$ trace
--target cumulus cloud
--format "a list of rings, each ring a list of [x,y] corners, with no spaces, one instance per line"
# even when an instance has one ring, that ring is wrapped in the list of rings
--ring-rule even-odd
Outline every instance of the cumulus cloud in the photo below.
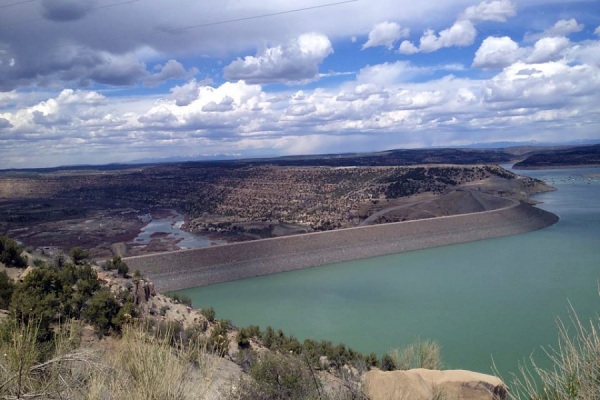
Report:
[[[571,43],[569,39],[565,37],[545,37],[538,40],[533,47],[521,47],[509,37],[505,36],[503,37],[489,37],[484,40],[479,48],[476,52],[472,66],[478,68],[488,69],[497,68],[504,68],[519,60],[525,62],[534,64],[555,61],[565,56],[567,50],[571,48]]]
[[[226,96],[217,103],[212,101],[202,106],[201,110],[204,112],[225,112],[233,110],[233,105],[234,101],[230,96]]]
[[[501,37],[487,37],[476,52],[472,66],[477,68],[481,68],[485,69],[490,68],[501,68],[509,65],[516,61],[522,53],[518,44],[509,37],[505,36]]]
[[[544,31],[544,36],[566,36],[572,33],[580,32],[584,29],[584,25],[579,23],[574,19],[570,19],[568,20],[560,20],[555,23],[552,27]]]
[[[560,62],[551,62],[536,64],[527,64],[519,62],[506,68],[499,74],[484,84],[483,90],[484,100],[498,107],[505,108],[528,108],[551,107],[562,107],[579,97],[588,96],[598,97],[597,93],[600,88],[600,77],[597,69],[587,65],[577,65],[573,66]]]
[[[417,47],[411,42],[407,40],[403,40],[399,48],[399,52],[403,54],[413,54],[419,52],[419,48]]]
[[[224,68],[224,77],[229,80],[244,80],[250,83],[277,83],[304,82],[316,79],[318,75],[319,66],[326,57],[333,53],[333,48],[328,38],[324,35],[316,33],[308,33],[300,36],[295,40],[291,41],[284,45],[268,48],[260,52],[255,56],[247,56],[243,59],[239,58]]]
[[[555,60],[561,57],[561,53],[570,46],[570,41],[565,37],[549,37],[538,40],[535,44],[533,50],[527,60],[529,63],[541,63]]]
[[[488,21],[505,22],[510,17],[514,16],[516,13],[514,6],[510,0],[493,0],[489,1],[485,1],[475,6],[470,6],[462,13],[461,18],[471,21],[475,23],[483,21]]]
[[[157,65],[154,69],[158,71],[145,79],[144,83],[149,86],[156,86],[168,80],[177,79],[188,79],[195,75],[200,71],[193,66],[188,72],[182,64],[175,60],[171,59],[164,65]]]
[[[596,27],[596,28],[594,32],[596,35],[600,35],[600,26]]]
[[[390,50],[394,47],[394,43],[401,38],[409,36],[409,28],[403,28],[398,24],[394,22],[389,22],[385,21],[375,25],[369,34],[367,42],[362,47],[363,50],[370,47],[383,46]]]
[[[515,9],[510,0],[491,0],[489,1],[484,1],[477,5],[468,7],[454,23],[451,27],[443,30],[436,34],[434,30],[428,28],[422,35],[418,46],[407,40],[403,41],[399,48],[399,52],[403,54],[412,54],[420,52],[428,53],[436,51],[442,48],[453,47],[464,47],[473,44],[477,35],[477,31],[474,24],[484,21],[490,21],[505,22],[507,18],[516,15]]]
[[[459,20],[454,23],[452,27],[441,31],[438,36],[432,29],[426,30],[420,40],[419,48],[407,41],[403,41],[399,49],[400,53],[411,54],[418,52],[424,52],[426,53],[433,52],[442,48],[455,46],[462,47],[468,46],[472,44],[476,38],[477,32],[473,24],[468,20]]]
[[[428,30],[420,39],[420,51],[425,52],[432,52],[445,47],[459,46],[460,47],[468,46],[473,43],[477,33],[472,23],[466,19],[461,21],[458,21],[451,27],[440,32],[438,37],[432,30]]]

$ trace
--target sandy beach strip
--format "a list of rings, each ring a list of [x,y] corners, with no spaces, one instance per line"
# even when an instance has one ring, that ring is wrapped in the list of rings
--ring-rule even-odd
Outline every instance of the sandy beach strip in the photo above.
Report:
[[[172,291],[293,270],[320,266],[328,264],[434,247],[525,233],[547,227],[557,222],[558,216],[527,204],[515,202],[509,206],[496,210],[411,221],[368,226],[305,234],[221,245],[210,247],[124,258],[132,271],[137,270],[154,281],[156,288],[160,291]]]

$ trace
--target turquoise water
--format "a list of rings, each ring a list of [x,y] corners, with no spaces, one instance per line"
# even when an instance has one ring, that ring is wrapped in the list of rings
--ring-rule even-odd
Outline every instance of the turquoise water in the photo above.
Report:
[[[491,372],[492,358],[503,375],[516,370],[517,364],[532,354],[542,357],[540,346],[556,343],[556,315],[566,317],[569,300],[583,319],[595,315],[600,304],[598,285],[600,272],[600,178],[588,178],[588,174],[600,174],[600,169],[520,171],[552,183],[560,190],[537,195],[541,207],[559,215],[561,219],[557,224],[543,230],[520,235],[342,263],[181,291],[192,298],[194,306],[214,306],[219,318],[229,319],[238,326],[257,324],[264,328],[271,325],[299,338],[325,339],[346,344],[360,351],[382,354],[392,348],[405,346],[417,337],[435,339],[442,345],[442,355],[446,367]]]

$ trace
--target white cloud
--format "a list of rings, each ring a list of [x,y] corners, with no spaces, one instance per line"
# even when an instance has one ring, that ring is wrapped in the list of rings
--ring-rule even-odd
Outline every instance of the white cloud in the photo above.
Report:
[[[515,8],[510,0],[488,0],[482,2],[475,6],[468,7],[459,17],[450,28],[440,31],[438,36],[433,29],[427,29],[421,37],[420,42],[418,47],[411,42],[406,40],[401,43],[399,52],[403,54],[413,54],[419,52],[423,52],[427,53],[436,51],[442,48],[453,47],[465,47],[473,44],[477,35],[477,31],[474,24],[484,21],[491,21],[504,22],[510,17],[516,14]]]
[[[459,20],[454,23],[452,27],[441,31],[438,36],[432,29],[426,30],[420,40],[418,51],[427,53],[436,51],[442,48],[457,46],[462,47],[468,46],[472,44],[476,38],[477,32],[473,24],[467,20]],[[402,41],[399,51],[405,54],[411,54],[417,52],[417,47],[406,41]]]
[[[584,29],[584,25],[579,23],[574,19],[570,19],[568,20],[560,20],[555,23],[552,27],[544,31],[544,36],[566,36],[572,33],[580,32]]]
[[[570,46],[570,41],[565,37],[547,37],[539,40],[535,43],[533,50],[529,57],[527,59],[528,62],[533,63],[541,63],[550,61],[554,61],[561,57],[561,53]]]
[[[310,33],[304,34],[284,45],[268,48],[260,52],[255,56],[247,56],[243,59],[239,58],[224,68],[224,76],[230,80],[244,80],[250,83],[275,83],[305,82],[318,78],[318,67],[324,59],[333,52],[333,48],[328,38],[321,34]]]
[[[383,86],[400,82],[407,80],[408,76],[407,75],[412,67],[411,67],[409,63],[405,61],[398,61],[393,63],[385,63],[366,67],[360,70],[357,76],[356,81],[363,83],[368,83]]]
[[[472,66],[478,68],[482,68],[486,69],[491,68],[501,68],[509,65],[516,61],[521,56],[522,52],[518,44],[505,35],[504,37],[487,37],[476,52]]]
[[[600,89],[600,75],[597,68],[586,65],[579,65],[571,66],[562,62],[549,62],[537,64],[527,64],[518,62],[506,68],[499,74],[485,84],[483,88],[484,99],[496,107],[507,109],[549,107],[560,108],[570,103],[578,104],[585,96],[590,99],[599,97]]]
[[[362,46],[362,50],[370,47],[383,46],[390,50],[394,47],[395,42],[400,39],[408,36],[409,32],[408,28],[403,28],[398,24],[394,22],[389,22],[385,21],[375,25],[369,34],[367,42]]]
[[[596,27],[596,28],[594,32],[596,35],[600,35],[600,26]]]
[[[432,31],[428,31],[420,40],[420,50],[423,52],[432,52],[445,47],[459,46],[460,47],[468,46],[473,43],[477,33],[473,25],[470,21],[465,20],[455,22],[453,26],[440,32],[437,38]]]
[[[175,60],[171,59],[164,65],[157,65],[154,69],[158,71],[145,79],[144,83],[149,86],[157,86],[168,80],[175,79],[189,79],[199,72],[198,68],[192,67],[188,72],[182,64]]]
[[[419,52],[419,48],[417,47],[411,42],[407,40],[404,40],[401,44],[399,48],[399,52],[403,54],[413,54]]]
[[[230,96],[226,96],[221,99],[219,103],[212,101],[202,106],[201,110],[204,112],[225,112],[233,110],[233,105],[234,101]]]
[[[477,5],[468,7],[461,15],[461,19],[465,19],[475,23],[483,21],[488,21],[505,22],[508,17],[513,17],[516,13],[515,8],[510,0],[492,0],[488,1],[484,1]]]

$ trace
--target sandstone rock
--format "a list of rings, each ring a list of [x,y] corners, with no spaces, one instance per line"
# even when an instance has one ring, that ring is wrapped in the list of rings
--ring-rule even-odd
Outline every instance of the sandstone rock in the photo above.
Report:
[[[432,400],[440,395],[444,398],[467,400],[502,400],[507,398],[508,392],[506,387],[500,379],[494,376],[463,370],[452,370],[444,371],[421,369],[416,369],[405,371],[392,371],[386,372],[375,369],[366,373],[364,377],[364,385],[367,396],[371,400]]]

